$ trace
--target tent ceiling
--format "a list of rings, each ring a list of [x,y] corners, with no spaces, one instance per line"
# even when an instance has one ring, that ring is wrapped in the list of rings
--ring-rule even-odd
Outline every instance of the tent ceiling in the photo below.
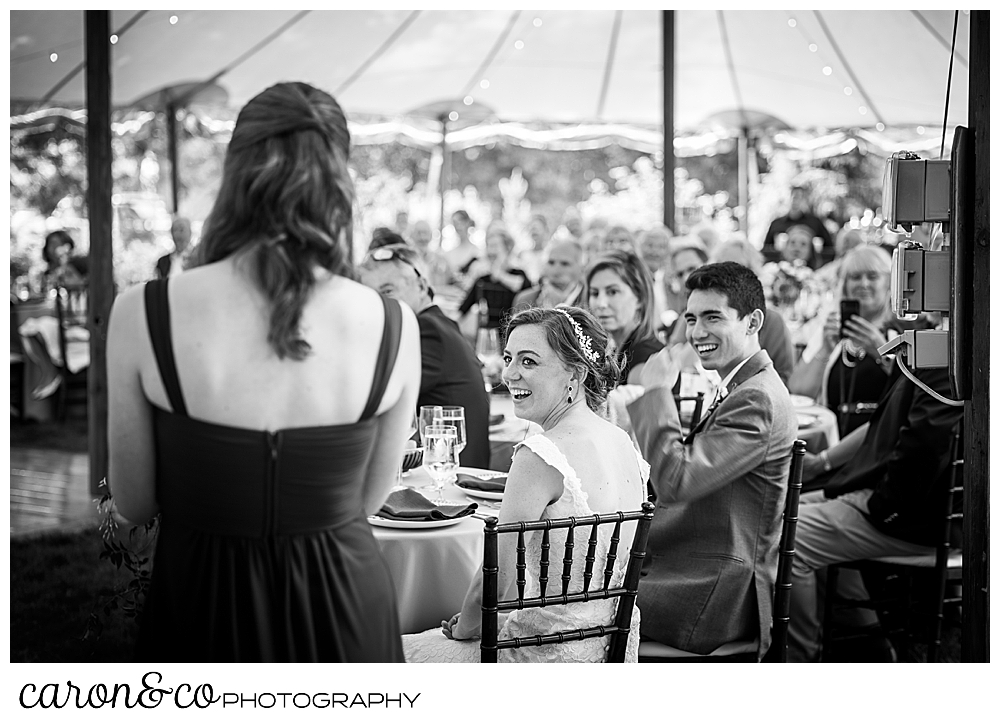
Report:
[[[420,106],[469,94],[506,121],[662,123],[661,34],[659,11],[623,11],[602,114],[597,115],[616,11],[521,11],[511,24],[515,11],[422,11],[403,28],[394,42],[357,73],[410,17],[410,10],[311,11],[259,50],[221,75],[216,81],[228,94],[229,106],[238,107],[271,83],[301,79],[332,91],[350,114],[400,118]],[[822,11],[725,11],[724,20],[743,107],[773,116],[794,128],[873,127],[879,118],[888,126],[942,124],[954,11]],[[173,11],[148,10],[121,37],[113,49],[113,103],[125,106],[164,87],[209,80],[298,14],[294,11]],[[738,108],[716,11],[680,10],[677,15],[676,128],[682,132],[701,128],[709,116]],[[39,101],[84,58],[82,11],[11,11],[11,100]],[[966,124],[968,77],[968,16],[960,12],[948,125]],[[84,73],[79,73],[53,96],[50,103],[79,108],[84,102]],[[122,28],[138,11],[115,10],[111,28]],[[509,25],[509,31],[488,67],[478,72]]]

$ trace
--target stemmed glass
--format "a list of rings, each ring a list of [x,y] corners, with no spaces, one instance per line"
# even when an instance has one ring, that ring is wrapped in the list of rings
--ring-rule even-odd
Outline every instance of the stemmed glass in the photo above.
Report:
[[[440,506],[448,503],[443,494],[445,481],[452,475],[457,465],[457,454],[455,450],[456,432],[454,427],[439,425],[429,425],[424,432],[424,445],[423,464],[433,481],[433,487],[437,495],[431,502]]]
[[[404,450],[397,471],[397,487],[402,486],[403,466],[406,456],[410,450],[409,442],[418,429],[417,416],[415,412],[410,414],[406,436],[406,443],[404,443]]]
[[[456,458],[460,462],[460,453],[465,448],[467,441],[465,414],[464,406],[444,406],[442,409],[441,424],[452,427],[456,430],[456,440],[455,444]],[[456,477],[449,481],[455,481]]]
[[[496,329],[480,328],[477,335],[476,353],[483,366],[482,371],[485,386],[491,393],[500,381],[499,377],[502,366],[501,354],[498,333]]]
[[[420,406],[417,426],[419,433],[421,446],[426,447],[424,436],[426,427],[433,424],[439,424],[442,416],[443,407],[434,405]]]

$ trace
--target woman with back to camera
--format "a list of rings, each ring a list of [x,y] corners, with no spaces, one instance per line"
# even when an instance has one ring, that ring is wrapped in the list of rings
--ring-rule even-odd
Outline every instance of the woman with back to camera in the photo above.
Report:
[[[350,141],[344,112],[331,96],[304,83],[279,83],[258,94],[240,111],[227,153],[219,195],[205,225],[196,265],[183,274],[127,290],[114,304],[108,339],[109,379],[110,484],[120,513],[137,524],[161,514],[150,590],[141,619],[137,653],[139,659],[166,661],[400,661],[402,656],[393,585],[365,516],[378,510],[393,486],[419,384],[420,358],[417,324],[411,310],[352,280],[348,235],[354,191],[347,168]]]
[[[632,250],[616,250],[600,255],[591,265],[586,274],[588,307],[614,341],[622,383],[636,384],[643,365],[650,356],[664,347],[655,334],[655,312],[652,287],[652,278],[647,266]]]
[[[835,309],[828,314],[824,325],[808,343],[787,385],[792,393],[811,397],[838,414],[841,436],[845,435],[866,422],[881,396],[892,369],[893,359],[879,356],[878,348],[904,330],[919,327],[922,323],[900,321],[892,312],[889,305],[889,280],[891,260],[887,252],[877,246],[863,245],[853,249],[844,256],[840,271],[839,299],[858,301],[860,313],[842,321],[845,335],[841,336],[841,313]]]
[[[606,398],[618,378],[617,363],[609,352],[607,335],[589,312],[572,306],[552,309],[529,308],[510,319],[505,347],[503,379],[511,392],[516,416],[539,424],[543,431],[516,445],[499,515],[500,523],[603,514],[640,509],[650,469],[625,433],[604,418]],[[403,638],[407,662],[479,662],[482,594],[482,569],[471,583],[461,611],[437,628]],[[617,609],[613,599],[514,611],[501,620],[500,638],[542,635],[572,628],[611,624]],[[609,638],[595,638],[562,644],[501,650],[499,662],[604,662]],[[507,534],[499,537],[498,599],[510,598],[515,584],[516,540]],[[526,597],[539,595],[539,583],[534,576],[542,556],[540,532],[526,535]],[[627,563],[636,523],[623,524],[613,585],[620,584]],[[582,590],[587,544],[576,544],[569,591]],[[635,608],[625,662],[637,662],[639,611]],[[603,561],[607,555],[611,530],[601,531],[595,559]],[[554,530],[549,537],[552,552],[564,549],[566,530]],[[595,589],[604,585],[595,578],[590,587]]]

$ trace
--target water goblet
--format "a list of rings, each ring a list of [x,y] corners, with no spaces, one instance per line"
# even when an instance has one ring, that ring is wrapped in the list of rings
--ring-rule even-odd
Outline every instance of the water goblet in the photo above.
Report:
[[[425,430],[423,465],[431,476],[436,497],[432,501],[435,505],[447,504],[448,500],[443,497],[444,482],[452,475],[457,465],[455,447],[456,434],[455,428],[441,425],[430,425]]]
[[[420,407],[417,423],[417,428],[419,433],[421,446],[426,447],[424,436],[426,427],[430,425],[440,423],[443,407],[435,405],[425,405]]]
[[[441,424],[452,427],[456,430],[456,441],[455,445],[456,453],[456,460],[460,459],[460,453],[466,447],[467,441],[467,436],[464,406],[442,406]]]

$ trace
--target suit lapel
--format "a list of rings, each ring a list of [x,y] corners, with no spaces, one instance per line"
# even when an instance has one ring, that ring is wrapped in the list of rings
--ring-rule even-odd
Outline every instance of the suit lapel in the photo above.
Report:
[[[684,440],[683,444],[690,444],[696,434],[702,430],[711,416],[732,392],[741,384],[771,364],[769,356],[766,351],[762,349],[753,355],[739,370],[727,386],[726,396],[713,403]]]

